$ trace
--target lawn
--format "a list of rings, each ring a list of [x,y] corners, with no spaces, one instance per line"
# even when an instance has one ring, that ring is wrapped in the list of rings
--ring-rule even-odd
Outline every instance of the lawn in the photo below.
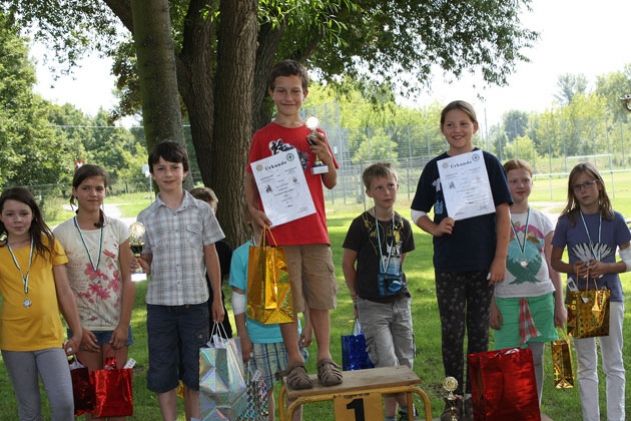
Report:
[[[412,309],[417,352],[414,370],[422,380],[422,386],[431,397],[434,416],[438,416],[442,408],[442,393],[440,385],[443,379],[440,345],[440,327],[436,302],[433,277],[431,238],[415,228],[416,249],[406,259],[405,269],[407,274],[413,299]],[[329,207],[329,227],[339,287],[337,308],[332,314],[332,351],[335,359],[340,360],[340,336],[351,332],[353,323],[351,300],[344,283],[341,267],[342,242],[351,219],[363,209],[362,204],[342,205],[338,202]],[[147,361],[144,295],[146,290],[146,282],[137,283],[137,294],[132,321],[135,342],[130,351],[130,356],[138,361],[134,374],[135,420],[159,420],[160,416],[155,396],[147,391],[145,381]],[[549,364],[550,350],[548,345],[546,351],[546,371],[542,410],[554,420],[575,420],[580,414],[578,389],[558,390],[553,388],[552,371]],[[567,180],[563,178],[553,179],[537,179],[532,199],[534,205],[545,208],[552,213],[558,213],[563,207]],[[631,218],[631,175],[623,174],[620,179],[616,179],[614,207]],[[15,419],[16,405],[3,364],[0,371],[0,395],[8,398],[0,400],[0,420]],[[107,203],[119,205],[124,216],[133,216],[149,202],[149,198],[141,195],[109,198]],[[323,403],[306,405],[304,420],[333,421],[332,405]],[[626,412],[631,414],[631,399],[629,395],[631,388],[631,359],[627,350],[625,365],[628,371]],[[631,307],[631,275],[623,274],[622,279],[626,297],[626,309]],[[404,216],[408,216],[409,202],[403,193],[398,208]],[[631,337],[631,314],[626,311],[624,335],[627,339]],[[601,372],[601,407],[604,412],[604,378]],[[315,373],[315,362],[312,358],[308,363],[308,370]],[[315,345],[312,345],[311,354],[315,355]],[[608,188],[611,180],[607,178]]]

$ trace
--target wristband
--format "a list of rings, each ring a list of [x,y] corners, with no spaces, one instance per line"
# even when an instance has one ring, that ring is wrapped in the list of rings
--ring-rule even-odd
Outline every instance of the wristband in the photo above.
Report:
[[[422,211],[412,209],[411,212],[411,217],[413,222],[417,225],[418,225],[418,222],[422,217],[427,215],[427,213]]]
[[[238,291],[233,290],[232,293],[232,303],[233,311],[234,315],[238,315],[246,312],[246,298],[245,294],[237,292]]]

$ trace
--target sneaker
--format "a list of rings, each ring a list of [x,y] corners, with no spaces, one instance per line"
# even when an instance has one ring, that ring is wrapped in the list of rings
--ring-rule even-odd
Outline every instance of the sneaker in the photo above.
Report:
[[[453,421],[454,419],[458,421],[463,421],[462,412],[462,400],[459,396],[455,401],[450,401],[445,398],[445,408],[443,412],[440,417],[440,421]]]

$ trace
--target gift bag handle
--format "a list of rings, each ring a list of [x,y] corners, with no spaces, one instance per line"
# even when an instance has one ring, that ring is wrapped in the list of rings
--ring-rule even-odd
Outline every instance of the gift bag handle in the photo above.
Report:
[[[227,340],[228,336],[224,326],[222,325],[224,324],[214,321],[213,320],[213,325],[211,329],[209,342],[208,343],[209,347],[216,347],[217,344],[214,343],[213,339],[216,334],[220,340],[223,339]]]
[[[357,336],[361,334],[362,334],[362,327],[360,322],[358,318],[355,318],[354,323],[352,335],[353,333],[353,336]]]
[[[259,244],[260,247],[265,247],[267,244],[266,237],[266,235],[268,232],[272,241],[270,243],[271,246],[276,247],[278,244],[273,234],[270,226],[266,225],[264,225]]]
[[[586,280],[587,278],[585,291],[588,291],[589,289],[589,280],[590,278],[589,273],[589,269],[588,267],[587,273]],[[578,286],[579,291],[581,291],[580,286],[580,282],[577,281],[581,278],[579,278],[578,268],[576,271],[576,278]],[[595,290],[598,290],[598,285],[596,281],[596,278],[592,278],[595,288]]]

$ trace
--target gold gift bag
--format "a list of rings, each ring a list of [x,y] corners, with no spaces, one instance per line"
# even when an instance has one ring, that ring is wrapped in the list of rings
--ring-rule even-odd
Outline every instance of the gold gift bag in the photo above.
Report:
[[[557,389],[568,389],[574,387],[574,379],[572,365],[571,351],[569,338],[563,333],[559,339],[551,342],[552,362],[554,373],[554,384]]]
[[[567,316],[567,333],[575,338],[585,338],[603,336],[608,336],[609,330],[610,296],[611,292],[608,288],[598,289],[571,291],[568,293]],[[596,279],[594,283],[596,286]]]
[[[247,317],[265,324],[289,323],[294,320],[293,300],[291,287],[284,252],[281,248],[270,246],[265,243],[267,231],[275,242],[270,230],[266,227],[261,235],[261,240],[259,246],[251,246],[249,250],[247,299]]]

